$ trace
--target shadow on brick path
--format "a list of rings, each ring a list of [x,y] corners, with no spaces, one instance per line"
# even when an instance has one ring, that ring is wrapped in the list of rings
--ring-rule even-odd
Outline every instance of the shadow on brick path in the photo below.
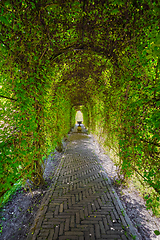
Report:
[[[46,194],[33,225],[30,230],[27,240],[51,240],[56,239],[60,240],[67,239],[81,240],[108,239],[116,239],[120,240],[135,239],[132,237],[137,234],[124,210],[118,197],[111,184],[110,180],[101,165],[91,146],[90,139],[86,134],[80,133],[73,133],[70,137],[70,141],[67,146],[58,169],[55,175],[54,182],[52,186]]]

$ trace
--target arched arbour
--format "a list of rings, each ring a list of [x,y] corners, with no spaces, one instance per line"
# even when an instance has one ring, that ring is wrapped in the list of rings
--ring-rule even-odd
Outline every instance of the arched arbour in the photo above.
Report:
[[[159,86],[158,82],[159,74],[159,6],[157,1],[144,0],[140,2],[135,0],[125,1],[108,0],[102,1],[97,0],[69,1],[26,1],[17,2],[9,1],[2,1],[2,17],[1,40],[2,46],[1,50],[3,58],[1,65],[3,70],[2,77],[3,84],[1,97],[10,99],[12,104],[8,103],[13,109],[12,113],[4,112],[3,116],[7,116],[11,123],[17,127],[16,138],[12,135],[11,142],[15,143],[11,147],[12,154],[8,152],[9,147],[3,144],[2,166],[5,172],[1,174],[3,186],[2,193],[9,189],[14,182],[23,176],[24,178],[32,176],[32,180],[38,184],[44,181],[39,173],[40,167],[40,159],[50,146],[55,144],[66,134],[70,127],[68,123],[74,114],[73,105],[82,104],[88,112],[90,129],[97,134],[101,131],[101,136],[109,147],[115,149],[120,154],[121,168],[126,175],[130,175],[133,170],[143,172],[143,177],[158,193],[158,174],[153,174],[158,170],[159,139],[158,116],[159,107],[158,102]],[[17,167],[21,164],[23,171],[17,171]],[[74,58],[76,62],[75,69],[72,67]],[[107,59],[107,64],[103,63],[103,59]],[[89,66],[95,67],[95,72]],[[78,62],[81,57],[82,61]],[[4,141],[6,136],[4,133]]]
[[[96,133],[109,149],[113,149],[115,153],[121,156],[121,163],[120,167],[127,166],[127,170],[122,168],[123,174],[131,174],[134,170],[138,171],[133,165],[136,158],[132,143],[137,149],[137,145],[146,140],[139,137],[137,133],[136,135],[134,130],[138,124],[134,119],[139,115],[135,113],[135,109],[129,110],[127,104],[134,104],[134,100],[128,101],[129,95],[130,94],[132,98],[137,91],[136,84],[140,82],[133,77],[131,77],[128,82],[124,80],[125,73],[123,76],[118,68],[113,66],[110,60],[107,61],[104,57],[95,56],[95,54],[91,55],[85,55],[85,51],[80,54],[71,54],[65,58],[65,67],[69,70],[64,73],[60,85],[65,85],[66,90],[68,89],[67,95],[70,96],[70,99],[73,105],[84,105],[84,109],[88,109],[88,119],[90,130]],[[132,84],[135,88],[130,93],[129,84]],[[134,116],[132,120],[129,115],[130,111]],[[72,64],[68,66],[68,57]],[[129,137],[134,137],[134,144],[132,141]],[[126,151],[128,155],[124,155]],[[148,153],[145,157],[148,158]],[[159,191],[157,187],[155,190]],[[142,114],[141,110],[139,114]],[[144,145],[146,149],[146,144]],[[116,71],[116,74],[113,72]],[[138,157],[140,159],[139,154]]]
[[[80,52],[70,52],[68,56],[61,60],[59,67],[61,66],[62,75],[60,80],[54,88],[55,93],[59,87],[65,86],[65,92],[67,97],[68,95],[72,106],[78,106],[83,105],[85,108],[90,105],[94,105],[98,98],[103,98],[103,101],[105,101],[105,96],[106,92],[110,86],[110,80],[109,78],[110,72],[108,69],[108,78],[105,78],[106,70],[109,65],[106,58],[103,55],[101,56],[92,53],[92,54],[88,55],[85,50]],[[111,62],[110,65],[111,67]]]

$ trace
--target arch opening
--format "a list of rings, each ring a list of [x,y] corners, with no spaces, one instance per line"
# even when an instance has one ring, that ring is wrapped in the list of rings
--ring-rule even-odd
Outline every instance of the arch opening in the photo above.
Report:
[[[79,109],[76,113],[75,119],[75,123],[79,122],[83,122],[83,114]]]

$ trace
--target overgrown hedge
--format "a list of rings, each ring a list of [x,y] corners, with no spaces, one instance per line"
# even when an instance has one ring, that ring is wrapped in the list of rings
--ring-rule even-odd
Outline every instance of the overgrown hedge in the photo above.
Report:
[[[95,96],[92,98],[93,103],[87,105],[87,109],[89,113],[86,111],[86,107],[83,109],[84,115],[84,121],[87,125],[92,133],[96,136],[99,142],[104,146],[106,150],[116,161],[119,176],[123,182],[135,175],[139,178],[142,184],[146,186],[144,195],[148,207],[152,207],[153,212],[157,214],[159,213],[160,175],[159,169],[160,169],[159,161],[160,145],[160,133],[159,135],[160,118],[159,105],[160,85],[155,75],[150,76],[146,74],[144,79],[142,75],[143,81],[139,76],[141,71],[147,72],[149,68],[153,68],[153,60],[135,71],[135,76],[129,75],[129,72],[121,74],[121,69],[119,69],[119,77],[113,74],[110,80],[110,85],[107,90],[104,86],[103,94]],[[155,72],[157,71],[158,63],[157,59],[155,59]],[[121,82],[121,85],[117,86],[117,82]],[[128,58],[128,67],[130,70],[129,62]],[[135,64],[135,70],[136,68],[136,62]]]

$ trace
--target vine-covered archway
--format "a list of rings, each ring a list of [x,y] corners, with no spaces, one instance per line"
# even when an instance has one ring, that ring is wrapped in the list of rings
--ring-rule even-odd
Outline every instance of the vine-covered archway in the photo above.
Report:
[[[43,157],[49,154],[69,131],[74,124],[76,111],[76,106],[84,105],[82,110],[86,127],[95,134],[107,149],[115,153],[119,158],[119,172],[124,178],[128,178],[136,171],[146,183],[154,189],[154,200],[156,205],[159,198],[159,151],[160,145],[159,124],[160,120],[159,109],[159,97],[160,93],[159,76],[160,35],[159,16],[160,6],[157,0],[141,0],[120,1],[114,0],[100,1],[85,0],[65,1],[61,0],[33,1],[17,1],[5,0],[1,3],[1,33],[0,38],[2,59],[0,63],[1,67],[1,91],[0,96],[2,116],[1,121],[0,145],[2,150],[1,157],[1,197],[19,179],[29,179],[37,185],[43,184]],[[153,200],[148,199],[148,205]]]

